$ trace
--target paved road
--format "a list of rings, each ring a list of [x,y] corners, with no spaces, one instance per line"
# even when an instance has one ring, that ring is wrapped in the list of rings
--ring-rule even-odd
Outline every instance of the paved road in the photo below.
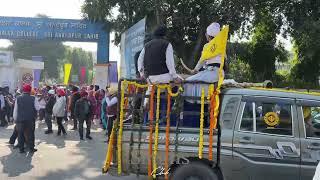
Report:
[[[113,177],[101,174],[101,168],[105,157],[106,147],[107,149],[106,143],[103,142],[104,138],[102,129],[95,126],[92,129],[92,137],[95,138],[91,141],[85,141],[79,142],[79,138],[77,132],[69,131],[66,137],[56,135],[56,126],[54,128],[55,134],[45,135],[44,131],[46,127],[45,123],[38,122],[36,132],[36,147],[39,151],[33,154],[20,154],[18,150],[14,149],[7,144],[9,138],[12,132],[13,124],[5,128],[0,128],[0,180],[12,179],[15,180],[62,180],[85,180],[89,179],[96,180],[118,180],[122,179],[127,180],[137,180],[136,176],[118,177]],[[69,124],[68,126],[69,130],[72,127]]]

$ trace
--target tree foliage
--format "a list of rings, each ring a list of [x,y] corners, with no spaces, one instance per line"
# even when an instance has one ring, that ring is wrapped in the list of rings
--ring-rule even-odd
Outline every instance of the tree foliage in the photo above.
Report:
[[[64,63],[68,63],[72,64],[72,68],[71,72],[70,77],[73,75],[78,75],[78,76],[80,80],[80,71],[81,67],[86,67],[86,70],[87,74],[90,72],[92,73],[93,69],[93,58],[91,53],[87,52],[80,48],[73,48],[67,47],[65,53],[65,55],[63,61],[61,61],[61,63],[60,67],[63,68]],[[89,75],[87,75],[87,79],[86,77],[85,82],[90,83]]]
[[[245,61],[248,62],[251,68],[251,77],[253,77],[253,81],[261,82],[268,79],[272,81],[275,77],[275,63],[278,59],[278,61],[287,61],[287,54],[282,45],[277,43],[277,35],[280,30],[280,26],[276,23],[274,18],[270,12],[266,10],[261,10],[256,12],[256,19],[254,22],[254,27],[252,39],[249,43],[247,53],[244,58]]]
[[[317,81],[320,74],[320,37],[320,1],[316,0],[302,0],[292,2],[286,9],[286,14],[290,27],[290,32],[294,40],[297,50],[297,54],[296,58],[297,63],[292,72],[292,78],[295,79],[313,84]]]
[[[33,55],[34,56],[42,56],[44,60],[44,70],[43,74],[49,78],[58,78],[58,62],[63,59],[65,49],[62,43],[62,42],[51,41],[47,41],[25,40],[12,40],[12,45],[8,47],[8,50],[13,51],[14,53],[15,58],[18,59],[18,58],[31,60]]]
[[[320,32],[320,0],[243,0],[239,1],[229,0],[141,0],[85,0],[83,7],[83,11],[84,17],[94,21],[102,21],[110,23],[116,34],[115,44],[120,43],[120,36],[123,32],[141,19],[147,17],[147,26],[149,33],[153,30],[156,24],[165,23],[169,28],[169,33],[168,38],[173,44],[177,57],[183,59],[186,64],[191,67],[195,65],[200,55],[201,49],[205,41],[204,35],[207,25],[214,21],[224,24],[229,24],[231,28],[230,34],[236,33],[242,37],[246,37],[250,39],[248,43],[242,43],[245,50],[241,55],[241,61],[249,64],[251,73],[252,80],[259,81],[267,79],[277,79],[275,71],[275,61],[284,61],[288,59],[288,54],[284,49],[282,45],[277,42],[277,36],[281,35],[284,37],[291,36],[294,41],[297,53],[296,64],[291,73],[291,79],[298,79],[302,82],[316,82],[320,73],[320,40],[319,36]],[[117,16],[113,12],[118,11]],[[231,53],[230,57],[234,57]]]
[[[149,32],[152,32],[156,25],[157,24],[166,24],[169,29],[168,39],[172,42],[173,45],[178,58],[182,58],[187,65],[192,66],[196,63],[200,55],[201,49],[205,42],[204,34],[207,26],[212,22],[218,22],[222,24],[229,24],[231,28],[231,32],[240,28],[242,24],[249,16],[251,1],[247,0],[240,1],[228,0],[151,0],[86,0],[83,6],[83,11],[85,17],[94,21],[101,21],[110,22],[114,31],[116,32],[116,37],[115,42],[117,45],[120,41],[120,37],[123,32],[141,19],[147,17],[148,23],[147,27]],[[116,17],[112,17],[112,10],[116,7],[119,13]]]

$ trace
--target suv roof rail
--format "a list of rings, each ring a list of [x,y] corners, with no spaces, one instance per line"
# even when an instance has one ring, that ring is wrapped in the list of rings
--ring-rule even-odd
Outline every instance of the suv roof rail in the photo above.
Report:
[[[226,79],[223,84],[223,88],[245,88],[256,87],[272,89],[273,88],[273,84],[272,81],[268,80],[265,81],[261,83],[255,83],[245,82],[241,83],[234,81],[236,80],[230,79]]]

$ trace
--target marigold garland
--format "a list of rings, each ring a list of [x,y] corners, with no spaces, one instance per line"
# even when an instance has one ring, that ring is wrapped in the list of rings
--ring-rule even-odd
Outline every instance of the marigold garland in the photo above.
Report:
[[[210,160],[213,160],[213,139],[214,123],[215,125],[214,121],[214,117],[215,103],[215,92],[211,95],[210,102],[210,119],[209,136],[209,150],[208,157],[209,155],[208,159]]]
[[[152,177],[152,152],[153,136],[153,126],[154,110],[154,92],[155,86],[151,86],[151,91],[149,105],[150,103],[149,116],[150,121],[149,124],[149,147],[148,156],[148,176],[151,177]]]
[[[159,86],[158,85],[157,94],[157,99],[156,114],[156,118],[155,135],[155,139],[153,155],[153,168],[154,170],[157,169],[157,155],[158,147],[159,131],[159,127],[160,111],[160,100],[161,88],[163,87]],[[153,176],[153,178],[156,178],[156,173],[154,173]]]
[[[209,100],[213,98],[212,96],[214,92],[214,85],[212,84],[209,85],[208,93],[207,100]]]
[[[136,82],[132,81],[131,81],[129,82],[128,83],[128,84],[133,85],[136,87],[141,88],[146,88],[150,86],[147,84],[140,84]]]
[[[169,141],[170,119],[171,97],[177,97],[182,91],[183,93],[183,89],[181,86],[176,93],[172,93],[172,89],[170,85],[166,84],[162,84],[160,85],[153,85],[151,86],[150,103],[150,107],[149,111],[150,117],[149,149],[148,170],[148,174],[150,178],[152,175],[152,159],[154,168],[156,168],[156,161],[158,146],[159,127],[160,111],[160,89],[167,89],[168,94],[167,117],[166,137],[167,155],[169,155],[169,146],[170,142]],[[118,153],[117,151],[118,165],[118,174],[121,175],[122,171],[122,139],[123,131],[124,109],[125,106],[128,102],[128,100],[125,96],[125,87],[128,86],[128,92],[131,93],[135,87],[140,88],[147,88],[151,85],[146,84],[140,84],[136,82],[125,80],[121,82],[121,94],[120,107],[119,126],[119,130],[117,138],[117,145]],[[113,142],[114,144],[113,138],[116,134],[115,133],[115,126],[113,126],[111,135],[106,156],[105,166],[103,168],[105,172],[110,166],[112,160]],[[155,87],[158,87],[157,100],[156,122],[155,133],[155,138],[154,151],[152,151],[153,137],[153,131],[154,109],[154,95]],[[166,170],[168,170],[168,157],[167,157],[166,162]],[[155,154],[152,158],[152,152]]]
[[[219,98],[220,94],[220,90],[224,80],[223,68],[225,59],[225,53],[222,53],[221,60],[221,65],[219,69],[219,77],[217,86],[215,92],[214,90],[213,100],[212,104],[214,108],[214,113],[212,123],[209,125],[211,126],[210,128],[211,132],[210,133],[212,134],[212,138],[213,138],[213,129],[216,129],[218,120],[217,118],[218,118],[220,102]],[[209,160],[211,160],[213,159],[213,155],[212,144],[211,146],[211,151],[209,148]],[[211,144],[213,140],[213,139],[211,139]],[[210,139],[209,142],[210,144]]]
[[[182,91],[183,93],[183,88],[181,87],[179,87],[177,92],[176,93],[172,93],[172,89],[170,85],[166,85],[168,93],[171,97],[177,97]]]
[[[115,128],[115,124],[114,122],[111,133],[109,140],[107,153],[106,156],[105,166],[104,164],[103,171],[106,172],[107,172],[110,167],[111,161],[112,163],[113,148],[114,140]]]
[[[204,110],[205,96],[205,92],[204,88],[202,88],[201,95],[201,104],[200,121],[200,128],[199,133],[200,131],[199,138],[199,149],[198,156],[199,154],[199,159],[202,159],[203,151],[203,136],[204,120]]]
[[[216,129],[217,125],[217,120],[219,112],[220,100],[219,101],[220,90],[216,90],[218,91],[215,93],[215,95],[214,102],[215,100],[214,113],[213,128],[214,129]]]
[[[121,175],[122,169],[122,136],[123,128],[124,112],[123,105],[124,107],[124,103],[125,97],[124,99],[125,90],[125,86],[127,83],[127,81],[122,81],[121,84],[121,94],[120,109],[119,126],[119,132],[117,142],[118,154],[117,152],[118,160],[118,175]]]
[[[168,172],[169,166],[169,153],[170,137],[170,119],[171,103],[171,97],[169,93],[168,92],[167,99],[167,106],[166,123],[166,140],[165,149],[166,147],[165,152],[165,172]],[[169,174],[165,173],[165,180],[168,180],[168,175]]]

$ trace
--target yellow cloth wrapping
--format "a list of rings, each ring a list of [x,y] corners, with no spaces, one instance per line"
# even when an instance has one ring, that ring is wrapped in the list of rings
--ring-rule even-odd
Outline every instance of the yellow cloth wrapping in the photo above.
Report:
[[[203,50],[201,55],[200,62],[213,58],[219,55],[225,55],[226,50],[227,38],[228,38],[229,26],[225,26],[218,34],[217,36],[204,46]]]

